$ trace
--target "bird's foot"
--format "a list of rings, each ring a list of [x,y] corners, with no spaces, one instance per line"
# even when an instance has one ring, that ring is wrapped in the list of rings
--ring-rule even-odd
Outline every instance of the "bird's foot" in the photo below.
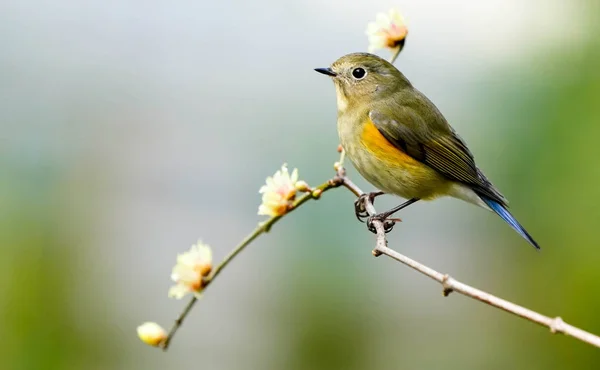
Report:
[[[365,222],[362,220],[369,217],[368,211],[367,213],[365,206],[365,201],[368,196],[368,194],[363,194],[359,196],[359,198],[354,202],[354,206],[355,214],[357,218],[360,222]]]
[[[355,214],[357,218],[362,223],[364,219],[370,217],[365,207],[365,201],[368,200],[372,204],[374,203],[374,199],[378,196],[385,193],[378,191],[377,192],[373,192],[366,194],[360,195],[358,199],[354,202]]]
[[[388,218],[387,219],[388,215],[384,213],[380,214],[377,214],[373,216],[368,217],[366,222],[368,230],[375,234],[378,233],[373,222],[378,221],[382,222],[384,231],[385,233],[389,233],[393,228],[396,222],[401,222],[402,220],[398,218]]]

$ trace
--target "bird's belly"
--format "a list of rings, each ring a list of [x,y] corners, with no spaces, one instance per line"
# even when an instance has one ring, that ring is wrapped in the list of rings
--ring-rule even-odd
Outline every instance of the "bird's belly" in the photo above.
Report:
[[[359,140],[352,140],[343,144],[348,156],[358,171],[365,179],[384,192],[398,195],[404,198],[417,198],[426,200],[447,194],[453,183],[430,167],[414,159],[394,146],[382,136],[375,127],[368,127],[373,124],[369,122],[358,136]]]

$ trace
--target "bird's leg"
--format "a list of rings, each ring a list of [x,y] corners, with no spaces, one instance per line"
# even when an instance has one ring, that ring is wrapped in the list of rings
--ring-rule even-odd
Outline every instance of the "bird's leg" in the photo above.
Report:
[[[388,217],[406,207],[418,201],[418,198],[413,198],[387,211],[379,213],[375,215],[368,217],[367,222],[367,227],[371,232],[376,233],[376,230],[373,224],[373,220],[378,220],[382,222],[386,233],[390,232],[392,230],[395,223],[398,219],[388,219]]]
[[[363,194],[356,200],[354,204],[355,210],[355,215],[359,221],[364,222],[362,219],[370,217],[365,207],[364,201],[368,198],[369,202],[373,204],[376,197],[384,194],[384,191],[377,191],[375,192],[371,192],[367,194]]]

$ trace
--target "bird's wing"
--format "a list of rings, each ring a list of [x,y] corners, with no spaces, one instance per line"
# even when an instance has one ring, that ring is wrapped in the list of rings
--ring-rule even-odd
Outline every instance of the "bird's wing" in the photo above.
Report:
[[[505,205],[507,201],[476,166],[473,156],[464,142],[447,123],[443,117],[437,111],[425,118],[420,115],[412,108],[408,106],[394,106],[394,111],[398,113],[397,117],[402,117],[402,123],[375,110],[371,110],[369,118],[385,138],[397,148],[419,161],[431,167],[449,179],[467,185],[477,192]]]

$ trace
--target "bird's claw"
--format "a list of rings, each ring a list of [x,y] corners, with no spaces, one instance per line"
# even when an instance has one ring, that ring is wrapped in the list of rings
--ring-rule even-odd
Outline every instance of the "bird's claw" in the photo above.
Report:
[[[381,191],[372,192],[367,194],[361,194],[358,198],[354,203],[355,210],[355,214],[357,218],[360,222],[364,222],[363,220],[369,217],[369,214],[366,209],[365,204],[367,200],[372,204],[373,204],[376,197],[385,194]]]
[[[395,223],[400,220],[392,219],[382,218],[377,215],[373,216],[368,217],[367,222],[366,222],[368,230],[375,234],[377,233],[377,231],[374,224],[373,223],[374,221],[378,221],[382,222],[384,231],[385,233],[389,233],[393,228],[395,224]]]
[[[362,220],[369,217],[368,211],[367,213],[365,206],[365,202],[366,198],[370,195],[366,194],[361,194],[358,199],[354,202],[355,214],[357,218],[360,222],[365,222]]]

